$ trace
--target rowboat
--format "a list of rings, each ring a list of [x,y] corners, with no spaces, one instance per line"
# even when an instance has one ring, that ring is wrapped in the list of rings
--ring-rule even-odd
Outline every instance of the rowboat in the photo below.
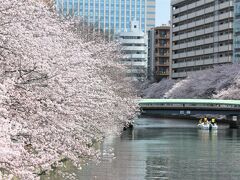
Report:
[[[216,124],[208,123],[200,123],[197,125],[199,129],[208,130],[217,130],[218,128],[217,124],[215,123]]]

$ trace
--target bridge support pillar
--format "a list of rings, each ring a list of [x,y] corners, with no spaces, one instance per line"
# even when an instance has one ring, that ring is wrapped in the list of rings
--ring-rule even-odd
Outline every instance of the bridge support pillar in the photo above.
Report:
[[[240,116],[238,115],[229,115],[228,117],[227,115],[227,119],[229,122],[230,128],[237,129],[240,127]]]

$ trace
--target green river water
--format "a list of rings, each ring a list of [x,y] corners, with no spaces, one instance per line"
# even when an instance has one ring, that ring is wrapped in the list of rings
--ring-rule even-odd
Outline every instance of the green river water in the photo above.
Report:
[[[128,130],[123,132],[122,136],[116,137],[107,137],[102,145],[102,159],[100,163],[90,162],[82,168],[82,170],[76,172],[76,178],[82,180],[162,180],[162,179],[177,180],[240,180],[240,130],[230,129],[226,126],[220,126],[217,131],[198,130],[196,127],[196,122],[188,120],[160,119],[148,118],[142,118],[135,121],[136,125],[132,131]]]

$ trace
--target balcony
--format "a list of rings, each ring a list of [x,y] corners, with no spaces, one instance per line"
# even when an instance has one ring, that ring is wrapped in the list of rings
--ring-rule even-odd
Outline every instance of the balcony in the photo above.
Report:
[[[205,0],[201,0],[196,2],[197,6],[201,6],[205,4]]]
[[[204,60],[203,64],[205,65],[209,65],[214,63],[213,59],[204,59],[203,62]]]
[[[196,36],[196,31],[191,31],[193,32],[189,32],[188,35],[189,38],[192,37]]]
[[[133,59],[131,58],[136,59],[146,59],[147,58],[147,54],[124,54],[123,57],[125,59]]]
[[[232,56],[227,56],[229,57],[219,57],[216,59],[215,59],[214,63],[231,63],[233,59]]]
[[[208,23],[214,22],[214,17],[208,17],[210,18],[206,18],[205,21],[206,25]]]
[[[145,46],[123,46],[123,51],[127,51],[125,50],[132,51],[146,51],[147,50]]]
[[[146,67],[147,65],[147,63],[145,62],[124,62],[123,64],[127,66],[134,67],[135,66],[139,66]]]
[[[182,12],[186,11],[188,8],[187,6],[181,6],[183,7],[179,8],[179,13]]]
[[[179,68],[186,67],[186,62],[182,62],[180,63],[176,63],[172,64],[172,68]]]
[[[155,39],[170,39],[170,35],[163,36],[161,35],[157,35],[156,34]]]
[[[203,19],[196,21],[196,26],[200,26],[206,24],[204,19]]]
[[[120,39],[120,43],[129,44],[146,44],[146,41],[143,39]]]
[[[205,9],[205,14],[209,13],[214,12],[214,6],[212,6]]]
[[[195,21],[190,23],[187,25],[187,28],[191,28],[196,26],[196,22]]]
[[[191,51],[187,53],[187,57],[195,56],[195,51]]]
[[[182,43],[184,44],[180,44],[179,47],[181,49],[187,48],[187,43]]]
[[[199,29],[201,30],[196,31],[196,36],[200,36],[206,34],[205,30],[203,29]],[[206,30],[207,30],[207,29],[206,28]]]
[[[183,39],[185,39],[187,38],[187,34],[185,33],[186,34],[181,34],[180,37],[181,41]]]
[[[155,48],[168,48],[169,50],[170,46],[169,44],[164,45],[158,44],[157,44],[156,43]]]
[[[184,15],[179,17],[180,19],[180,21],[184,21],[188,19],[188,16],[187,15]]]
[[[205,10],[203,8],[202,10],[196,11],[196,16],[200,16],[205,14]]]
[[[205,43],[203,38],[202,40],[201,38],[201,40],[196,41],[196,46],[203,45]]]
[[[218,48],[218,52],[230,51],[234,50],[232,49],[232,45],[226,45],[222,46],[219,46]]]
[[[196,46],[196,41],[192,41],[194,42],[189,42],[188,41],[187,46],[190,47]]]
[[[206,54],[210,54],[214,52],[214,49],[212,48],[207,48],[209,49],[205,49],[204,52]]]
[[[194,18],[195,16],[195,12],[188,14],[188,19]]]
[[[174,9],[172,10],[173,14],[178,14],[180,11],[179,7],[178,9]]]
[[[200,60],[196,61],[196,66],[199,66],[204,64],[203,60]]]
[[[228,12],[221,14],[218,16],[218,20],[221,20],[231,18],[233,17],[233,12]]]
[[[233,6],[233,2],[231,1],[227,1],[229,2],[225,2],[218,5],[218,9],[230,8],[228,7]]]
[[[213,59],[204,59],[206,60],[191,61],[179,63],[172,64],[172,68],[176,69],[177,68],[191,67],[199,65],[206,65],[213,64]]]
[[[131,69],[133,68],[129,69],[127,67],[126,73],[131,74],[131,73],[142,74],[144,75],[146,72],[146,66],[145,68],[139,69]]]
[[[214,32],[214,28],[212,27],[207,28],[205,30],[205,34],[212,33]]]
[[[231,34],[226,34],[224,35],[218,36],[217,41],[224,41],[233,39],[233,35]]]
[[[177,18],[173,18],[172,22],[174,23],[172,24],[179,22],[180,20],[180,18],[178,16]]]
[[[231,29],[233,28],[233,23],[231,22],[229,23],[223,24],[218,26],[219,31],[220,30],[224,30]]]
[[[206,19],[204,19],[206,20],[202,19],[195,22],[187,23],[189,24],[184,24],[180,26],[179,25],[179,30],[184,30],[190,28],[194,28],[192,27],[198,26],[205,25],[203,24],[209,23],[214,21],[214,18],[212,17]]]
[[[162,67],[169,67],[170,64],[168,63],[156,63],[155,66]]]
[[[213,43],[214,42],[214,38],[211,37],[204,40],[205,45],[206,44]]]
[[[179,54],[173,54],[172,57],[172,59],[178,59],[179,58]]]
[[[171,3],[171,5],[177,4],[185,0],[172,0]]]
[[[188,9],[192,9],[196,7],[196,3],[194,3],[196,2],[192,3],[188,5]]]
[[[174,50],[176,50],[180,48],[180,45],[173,45],[172,48]]]
[[[158,53],[155,53],[155,57],[169,57],[171,55],[168,53],[162,54]]]
[[[169,76],[169,71],[164,72],[166,71],[155,71],[155,75],[160,76]]]
[[[172,32],[176,32],[179,31],[179,26],[175,27],[173,27]]]
[[[187,76],[187,73],[185,72],[175,72],[177,73],[172,73],[172,78],[183,78]]]
[[[179,54],[179,58],[183,58],[187,57],[187,53],[185,52]]]
[[[173,36],[173,41],[175,41],[179,40],[179,35],[175,36]]]
[[[196,61],[189,61],[187,62],[186,63],[187,68],[188,67],[195,66],[196,64],[195,65]]]
[[[184,30],[188,28],[186,23],[185,25],[184,23],[184,25],[179,26],[179,30]]]
[[[147,58],[147,54],[133,54],[132,53],[131,58],[135,58],[138,59],[136,58],[142,59],[146,59]]]
[[[203,55],[204,54],[204,50],[200,49],[202,50],[197,50],[195,53],[196,56]]]
[[[206,38],[208,39],[204,39],[193,42],[190,42],[188,47],[198,46],[212,43],[214,42],[213,38]]]

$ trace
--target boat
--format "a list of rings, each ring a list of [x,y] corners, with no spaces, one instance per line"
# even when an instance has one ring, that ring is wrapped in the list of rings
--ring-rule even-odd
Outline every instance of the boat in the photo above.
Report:
[[[211,124],[210,122],[210,130],[217,130],[218,128],[217,124],[215,123],[216,124]]]
[[[197,125],[199,129],[207,129],[207,131],[210,127],[209,123],[205,124],[204,123],[200,123]]]
[[[199,129],[211,130],[215,130],[218,129],[218,126],[217,126],[215,118],[212,118],[211,121],[208,121],[207,117],[203,118],[202,120],[202,117],[199,121],[199,124],[197,125]]]
[[[208,123],[200,123],[197,125],[199,129],[208,130],[217,130],[218,128],[217,124],[215,123],[216,124]]]

